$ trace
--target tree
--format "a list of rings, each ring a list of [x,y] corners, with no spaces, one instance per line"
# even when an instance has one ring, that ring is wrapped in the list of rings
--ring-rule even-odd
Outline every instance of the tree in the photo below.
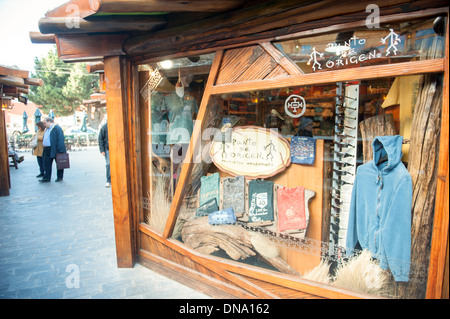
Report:
[[[47,113],[52,109],[57,116],[67,116],[73,114],[76,109],[81,105],[83,100],[89,99],[95,88],[98,84],[98,80],[95,74],[90,74],[86,72],[86,65],[83,63],[75,63],[73,64],[65,63],[59,59],[55,48],[49,51],[48,54],[40,59],[36,56],[35,61],[35,73],[32,77],[44,80],[44,85],[40,87],[31,85],[29,99],[33,102],[42,106],[43,111]]]

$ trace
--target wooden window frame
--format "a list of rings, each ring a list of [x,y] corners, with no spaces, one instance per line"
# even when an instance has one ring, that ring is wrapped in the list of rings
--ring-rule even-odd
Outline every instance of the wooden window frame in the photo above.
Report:
[[[296,75],[274,80],[263,80],[232,84],[215,85],[224,51],[231,48],[248,46],[254,44],[264,45],[264,43],[283,40],[294,39],[311,35],[310,31],[273,38],[262,41],[254,41],[243,44],[224,47],[219,50],[210,50],[190,52],[163,57],[163,59],[215,52],[215,56],[200,105],[196,123],[191,138],[186,157],[188,160],[183,165],[164,230],[160,235],[161,239],[173,243],[170,237],[174,228],[182,202],[185,186],[193,167],[193,150],[197,148],[198,138],[203,130],[202,124],[205,116],[208,112],[208,104],[211,96],[220,94],[241,92],[245,91],[273,89],[292,86],[313,85],[345,81],[366,80],[381,78],[430,73],[444,73],[443,101],[438,178],[435,205],[435,212],[432,243],[426,298],[441,298],[445,263],[447,257],[449,212],[448,179],[449,172],[448,156],[449,132],[448,65],[449,50],[448,8],[439,8],[405,14],[391,15],[382,18],[382,23],[395,22],[434,16],[438,14],[445,14],[447,18],[447,26],[445,44],[445,57],[443,58],[375,66],[368,66],[351,69]],[[315,35],[350,29],[359,23],[352,22],[315,30]],[[142,212],[139,212],[138,227],[140,231],[149,235],[155,236],[142,221]],[[162,58],[147,60],[133,61],[134,66],[145,63],[160,61]],[[139,94],[134,87],[135,94]]]

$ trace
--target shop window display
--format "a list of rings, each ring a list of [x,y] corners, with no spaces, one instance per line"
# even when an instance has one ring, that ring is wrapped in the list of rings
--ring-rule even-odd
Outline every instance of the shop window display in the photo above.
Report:
[[[427,257],[420,254],[419,234],[414,231],[413,217],[421,208],[417,202],[426,201],[431,207],[435,195],[433,185],[420,191],[416,185],[422,182],[423,163],[428,163],[431,173],[425,177],[435,181],[433,169],[437,162],[442,75],[417,75],[299,86],[215,95],[208,100],[209,112],[201,124],[200,145],[194,152],[193,170],[185,182],[186,190],[172,236],[182,244],[203,254],[216,256],[347,289],[393,298],[408,296],[403,290],[419,291],[414,297],[421,296],[426,286]],[[190,140],[204,88],[184,87],[184,94],[192,94],[192,99],[180,98],[176,74],[172,88],[166,92],[156,91],[151,94],[152,120],[151,140],[158,148],[152,147],[152,189],[149,193],[146,221],[153,229],[162,232],[177,184],[187,145]],[[423,31],[433,29],[433,19],[421,22],[419,29],[404,28],[398,33],[400,26],[391,26],[363,34],[358,31],[348,34],[353,42],[341,63],[333,56],[320,55],[321,43],[327,48],[326,36],[288,41],[276,44],[307,74],[334,68],[343,69],[353,67],[442,57],[442,36]],[[295,41],[302,42],[301,53],[309,52],[310,64],[294,54]],[[432,113],[435,122],[420,132],[412,130],[426,120],[426,112]],[[370,48],[376,51],[371,59],[360,57]],[[167,155],[163,158],[155,151],[165,148]],[[153,221],[156,214],[164,218],[158,225]],[[379,35],[386,32],[392,36],[393,41]],[[386,43],[375,48],[375,38]],[[431,43],[435,44],[434,50],[422,50]],[[361,63],[353,65],[352,55]],[[182,103],[176,108],[173,98]],[[422,149],[430,150],[428,154],[420,154]],[[161,127],[166,134],[161,138]],[[314,51],[320,59],[314,60]],[[425,235],[431,240],[431,231]],[[184,134],[175,134],[176,129]]]
[[[377,28],[369,28],[363,27],[359,29],[317,36],[279,42],[276,45],[299,66],[303,73],[313,73],[351,68],[355,67],[395,63],[438,58],[444,57],[445,53],[443,44],[446,40],[443,36],[443,27],[444,23],[442,18],[433,18],[414,21],[406,23],[394,23]]]
[[[294,87],[278,90],[268,90],[249,93],[229,94],[213,99],[214,103],[221,106],[221,121],[217,128],[216,139],[224,139],[225,147],[233,145],[238,139],[233,138],[233,133],[246,134],[243,128],[260,127],[287,141],[291,152],[296,152],[296,156],[309,161],[290,161],[284,170],[265,177],[238,175],[230,169],[216,166],[214,160],[195,164],[197,176],[192,175],[189,183],[195,184],[197,180],[214,179],[214,191],[206,186],[205,194],[215,194],[209,198],[219,202],[215,210],[200,216],[196,212],[209,202],[201,202],[203,181],[189,193],[189,201],[184,201],[173,237],[197,251],[306,278],[315,278],[317,272],[327,269],[326,283],[389,297],[396,297],[393,287],[404,281],[424,281],[424,266],[411,261],[411,211],[413,194],[411,176],[407,169],[408,163],[401,149],[410,144],[411,127],[404,129],[403,136],[398,133],[386,136],[382,130],[372,141],[373,163],[363,157],[367,143],[362,143],[361,123],[380,117],[390,118],[388,125],[394,132],[396,122],[413,121],[382,105],[388,99],[392,85],[398,78],[386,78],[375,81],[331,84],[322,86]],[[253,160],[263,167],[267,155],[279,156],[279,145],[269,153],[270,139],[251,140],[243,138],[250,144],[254,142],[262,144],[260,148],[241,147],[240,161],[246,159],[248,149],[260,153],[250,154],[263,160],[248,159],[246,165],[252,166]],[[295,119],[286,114],[284,102],[293,93],[303,94],[306,102],[305,116]],[[371,277],[366,273],[361,274],[366,280],[364,287],[352,287],[350,282],[338,277],[356,265],[371,270]],[[206,215],[219,213],[222,218],[227,218],[228,222],[212,222]],[[299,136],[304,127],[304,118],[311,129],[311,136]],[[246,181],[237,188],[228,186],[232,178]],[[239,199],[244,206],[244,213],[235,206],[230,198]],[[247,109],[230,111],[230,105],[243,104]],[[203,142],[203,146],[212,148],[214,143],[222,143],[213,139]],[[367,87],[376,88],[378,93],[367,93]],[[399,106],[411,110],[416,103]],[[267,121],[274,113],[280,121]]]
[[[189,144],[197,115],[199,106],[214,54],[205,55],[178,59],[140,66],[141,81],[140,86],[140,96],[142,105],[149,104],[151,121],[143,143],[147,146],[149,158],[144,161],[150,164],[143,170],[147,170],[151,180],[144,193],[143,203],[144,211],[144,220],[156,230],[162,232],[164,228],[177,182],[177,178]]]

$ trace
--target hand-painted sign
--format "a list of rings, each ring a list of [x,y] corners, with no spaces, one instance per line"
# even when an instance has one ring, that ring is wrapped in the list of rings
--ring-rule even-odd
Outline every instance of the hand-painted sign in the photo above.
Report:
[[[146,101],[147,101],[150,95],[158,86],[161,82],[163,78],[161,74],[158,70],[158,69],[153,70],[149,65],[149,78],[145,84],[140,91],[140,93],[144,99]]]
[[[245,176],[250,179],[270,177],[284,170],[290,163],[290,147],[289,142],[275,131],[255,126],[235,127],[231,134],[231,138],[213,142],[211,146],[210,153],[213,162],[220,170],[228,173],[234,176]]]
[[[302,96],[296,95],[291,95],[286,99],[285,104],[285,113],[291,117],[294,118],[298,118],[302,116],[305,113],[306,109],[306,104],[305,100]]]
[[[336,56],[327,57],[324,52],[319,52],[314,46],[311,52],[307,65],[311,65],[312,70],[315,71],[322,70],[323,68],[330,69],[351,65],[355,65],[368,60],[383,58],[383,52],[379,50],[385,50],[384,55],[386,57],[396,55],[399,50],[398,46],[402,41],[402,37],[396,33],[393,29],[389,29],[390,33],[380,40],[380,43],[386,47],[380,46],[367,51],[364,46],[367,40],[367,39],[354,36],[342,43],[331,42],[326,45],[325,51],[330,52],[334,52]]]

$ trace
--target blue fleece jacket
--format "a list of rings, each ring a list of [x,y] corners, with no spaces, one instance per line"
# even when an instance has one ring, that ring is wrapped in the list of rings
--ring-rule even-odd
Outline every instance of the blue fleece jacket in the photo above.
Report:
[[[411,250],[411,217],[412,195],[412,182],[411,177],[401,160],[403,154],[401,150],[403,137],[399,136],[377,136],[373,142],[373,160],[358,167],[352,192],[346,245],[347,255],[351,255],[358,241],[363,249],[369,250],[374,258],[379,259],[381,269],[390,269],[396,281],[409,281]],[[382,159],[387,156],[388,160],[382,163]]]

